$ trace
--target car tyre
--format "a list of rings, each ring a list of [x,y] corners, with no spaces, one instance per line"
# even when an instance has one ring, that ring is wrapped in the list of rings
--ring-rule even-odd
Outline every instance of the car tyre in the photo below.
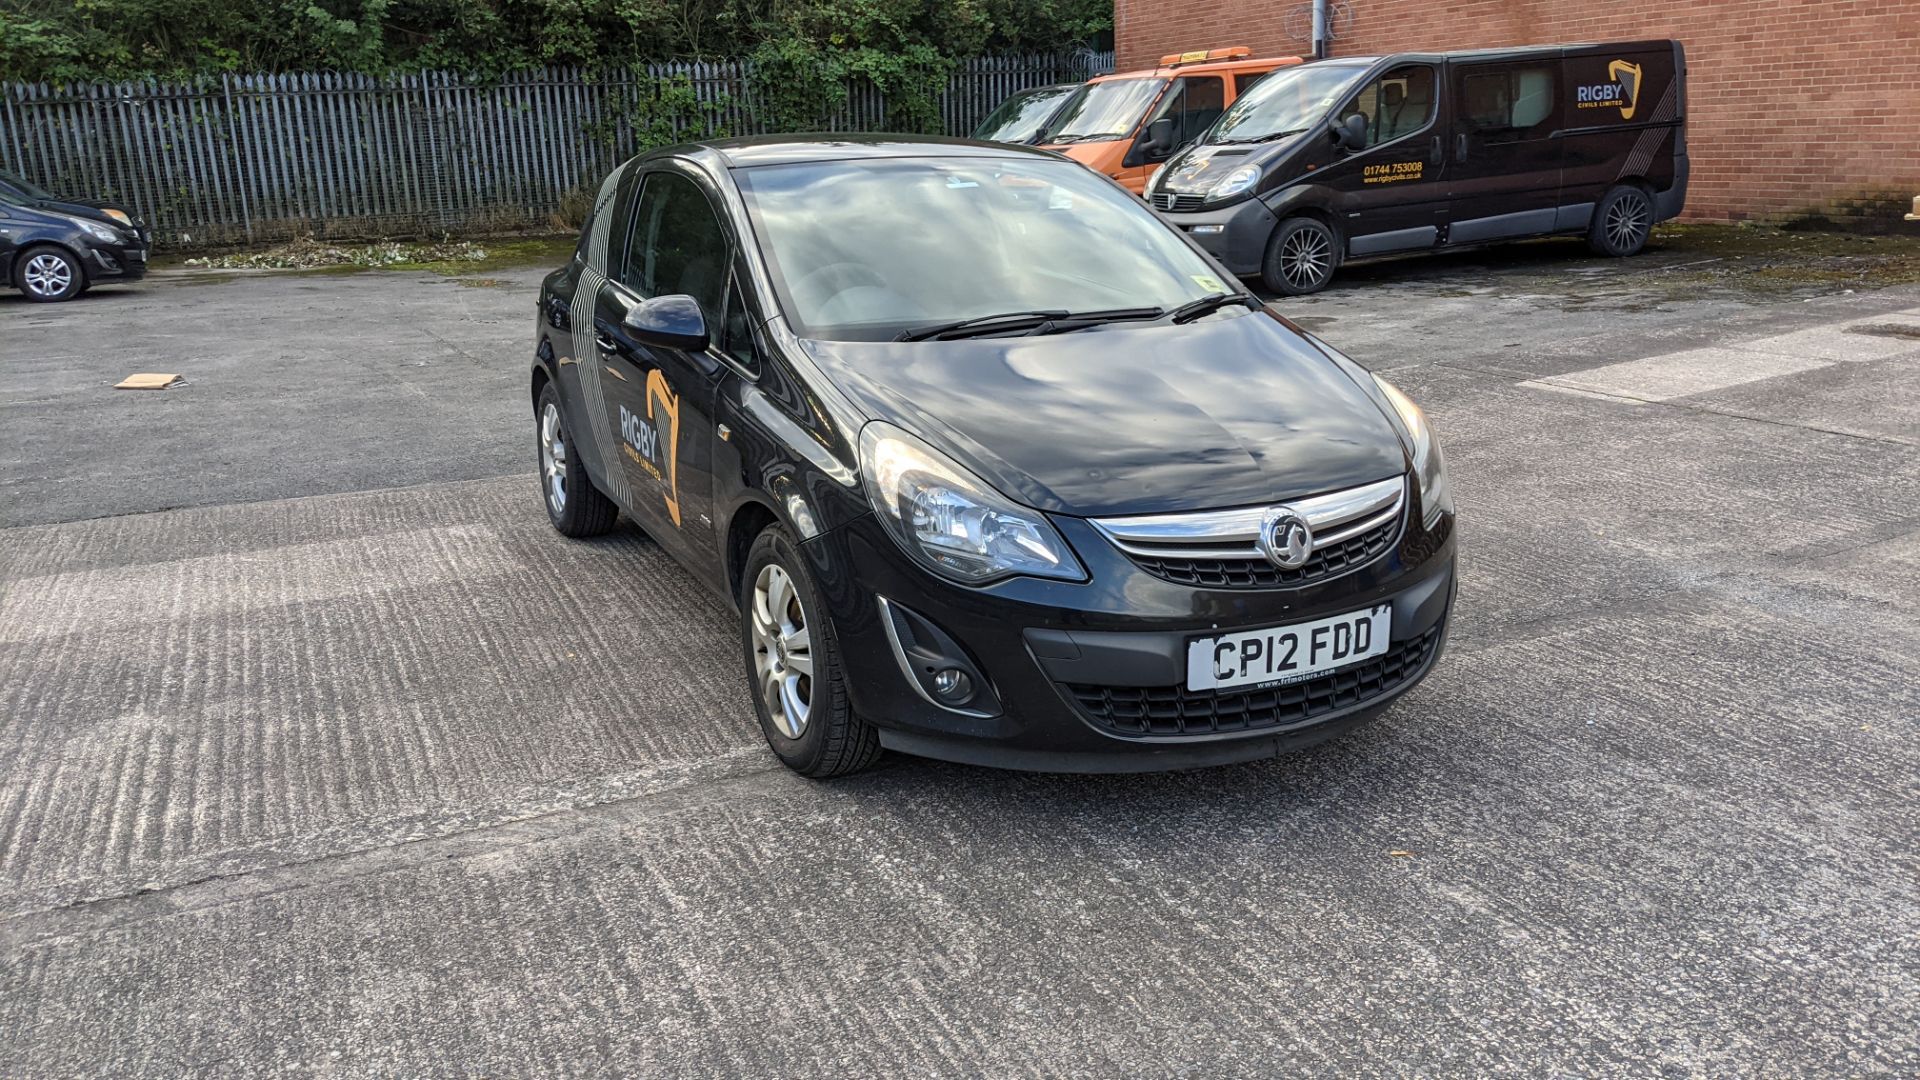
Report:
[[[569,537],[584,538],[602,535],[611,530],[618,516],[618,506],[595,486],[570,435],[571,430],[557,389],[550,381],[541,391],[536,404],[536,430],[542,499],[554,529]]]
[[[49,244],[28,248],[16,261],[15,284],[30,301],[48,303],[65,301],[77,297],[86,289],[87,281],[84,268],[76,257],[61,248]]]
[[[1612,257],[1628,257],[1640,252],[1649,238],[1653,222],[1653,206],[1646,192],[1637,186],[1623,184],[1608,191],[1596,206],[1588,234],[1588,245],[1596,254]]]
[[[1262,266],[1262,279],[1268,288],[1283,295],[1297,296],[1315,293],[1326,287],[1339,263],[1339,241],[1333,230],[1321,220],[1309,217],[1294,217],[1282,222],[1270,239]]]
[[[771,749],[787,767],[804,776],[820,779],[849,775],[871,766],[882,754],[877,730],[853,712],[846,688],[838,642],[807,563],[784,526],[776,523],[762,530],[749,549],[739,587],[743,652],[750,694],[763,733]]]

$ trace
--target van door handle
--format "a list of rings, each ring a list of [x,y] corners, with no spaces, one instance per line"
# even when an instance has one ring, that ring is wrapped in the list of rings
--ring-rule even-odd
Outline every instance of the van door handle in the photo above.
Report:
[[[596,331],[595,336],[595,341],[600,350],[607,353],[612,353],[616,351],[616,344],[612,338],[603,332]]]
[[[1456,135],[1455,157],[1457,161],[1463,162],[1468,159],[1468,138],[1465,132]]]
[[[1437,165],[1442,164],[1444,159],[1444,145],[1441,136],[1435,135],[1431,140],[1430,162]]]

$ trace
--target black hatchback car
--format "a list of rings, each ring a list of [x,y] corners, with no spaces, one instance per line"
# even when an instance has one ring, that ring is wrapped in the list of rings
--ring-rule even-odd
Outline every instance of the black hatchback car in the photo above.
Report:
[[[1439,449],[1423,415],[1403,394],[1271,311],[1220,272],[1189,240],[1112,181],[1045,152],[958,140],[826,136],[729,140],[657,150],[621,166],[602,185],[575,257],[543,283],[531,391],[545,508],[561,533],[584,537],[609,530],[621,509],[740,612],[740,659],[763,732],[782,761],[811,777],[852,772],[886,749],[990,765],[1072,771],[1160,769],[1255,758],[1320,739],[1369,719],[1424,676],[1441,652],[1454,593],[1454,504]]]
[[[93,285],[108,281],[134,281],[145,275],[151,247],[151,233],[129,210],[103,200],[66,198],[53,194],[12,173],[0,169],[0,280],[19,289],[30,301],[55,302],[73,299]]]

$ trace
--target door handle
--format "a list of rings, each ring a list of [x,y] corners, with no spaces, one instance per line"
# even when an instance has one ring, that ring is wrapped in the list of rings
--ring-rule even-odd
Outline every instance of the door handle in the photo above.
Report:
[[[1463,132],[1456,135],[1455,157],[1457,161],[1465,162],[1468,158],[1468,136]]]
[[[611,353],[616,350],[616,344],[613,339],[603,332],[596,331],[594,337],[596,344],[601,351]]]
[[[1437,165],[1442,164],[1444,160],[1444,144],[1441,136],[1436,135],[1431,138],[1430,162]]]

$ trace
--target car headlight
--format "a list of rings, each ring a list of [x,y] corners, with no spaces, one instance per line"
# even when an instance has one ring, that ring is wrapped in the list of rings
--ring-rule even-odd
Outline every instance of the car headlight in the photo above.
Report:
[[[1159,180],[1166,170],[1166,164],[1163,163],[1155,168],[1149,175],[1145,186],[1144,191],[1150,194],[1155,190]]]
[[[1244,165],[1229,172],[1218,181],[1208,193],[1210,199],[1217,200],[1239,195],[1251,190],[1261,177],[1261,167],[1254,165]]]
[[[108,208],[101,211],[108,216],[128,228],[132,228],[133,224],[129,215],[123,211],[111,208]]]
[[[1442,453],[1423,411],[1399,389],[1375,374],[1374,380],[1396,410],[1413,442],[1414,470],[1422,504],[1424,525],[1431,530],[1442,514],[1453,511],[1453,501]]]
[[[78,217],[68,217],[69,220],[78,226],[91,237],[105,242],[116,243],[120,241],[120,236],[111,228],[101,223]]]
[[[1015,504],[925,444],[887,423],[875,421],[863,428],[859,442],[861,470],[868,498],[881,522],[913,560],[947,578],[972,586],[1019,575],[1081,581],[1087,576],[1066,543],[1040,513]]]

